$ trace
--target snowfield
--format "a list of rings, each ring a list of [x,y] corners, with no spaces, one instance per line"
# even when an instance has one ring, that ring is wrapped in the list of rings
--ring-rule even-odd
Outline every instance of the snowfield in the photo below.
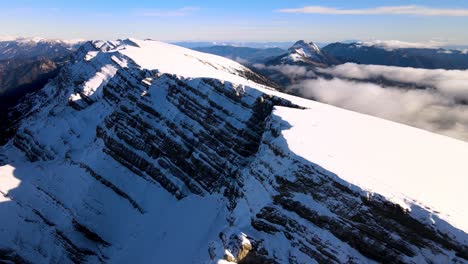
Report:
[[[468,154],[468,143],[407,126],[318,103],[307,104],[308,110],[299,110],[281,107],[277,108],[274,114],[291,125],[290,129],[284,130],[283,135],[286,139],[289,149],[298,155],[335,173],[339,177],[372,193],[377,193],[411,211],[414,205],[424,207],[431,211],[432,215],[418,215],[418,211],[414,212],[419,219],[427,217],[434,223],[440,223],[439,218],[466,232],[468,228],[468,211],[463,204],[468,201],[466,169],[467,165],[465,158]]]
[[[254,86],[259,85],[243,77],[238,74],[248,69],[246,67],[232,60],[219,56],[200,52],[192,50],[158,41],[148,40],[144,41],[133,39],[128,40],[136,45],[129,45],[118,51],[121,53],[133,59],[139,65],[147,69],[155,69],[162,73],[166,73],[175,74],[183,77],[198,78],[212,78],[231,82],[239,84]]]

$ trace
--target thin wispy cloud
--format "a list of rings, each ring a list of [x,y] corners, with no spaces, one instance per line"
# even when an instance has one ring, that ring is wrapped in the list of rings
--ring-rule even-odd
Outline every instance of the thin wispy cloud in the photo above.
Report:
[[[387,50],[390,50],[404,48],[438,48],[442,47],[442,46],[447,43],[437,41],[419,42],[408,42],[396,40],[370,40],[372,41],[367,41],[360,43],[367,46],[375,46],[383,48]]]
[[[277,12],[286,13],[318,14],[343,15],[407,15],[430,16],[468,16],[468,9],[458,9],[436,8],[422,6],[412,5],[406,5],[404,6],[384,6],[372,8],[354,9],[343,9],[330,7],[320,6],[309,6],[298,8],[283,9],[277,10]]]
[[[434,91],[452,100],[456,100],[468,102],[468,70],[455,70],[433,69],[424,69],[405,67],[374,65],[363,65],[352,63],[347,63],[324,69],[319,69],[320,72],[327,73],[339,78],[359,80],[368,80],[383,79],[404,84],[415,84],[423,87],[437,89]]]
[[[197,7],[181,7],[183,8],[175,9],[136,9],[135,11],[135,15],[139,16],[148,17],[180,17],[187,16],[199,10],[201,8]]]

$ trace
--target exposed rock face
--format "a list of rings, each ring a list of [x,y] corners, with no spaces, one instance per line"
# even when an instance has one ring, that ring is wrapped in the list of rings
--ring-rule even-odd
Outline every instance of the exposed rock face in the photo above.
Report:
[[[186,251],[179,253],[196,263],[221,259],[243,263],[361,263],[365,262],[402,263],[439,261],[461,263],[468,261],[468,247],[458,240],[412,218],[401,208],[377,195],[373,196],[341,180],[332,173],[288,150],[282,132],[289,128],[287,122],[274,115],[273,107],[300,107],[265,90],[209,78],[188,78],[144,69],[118,51],[121,42],[93,42],[81,46],[70,65],[66,66],[57,77],[23,106],[22,118],[15,136],[0,151],[0,171],[22,181],[19,185],[0,189],[4,202],[0,203],[0,223],[0,260],[7,261],[46,263],[113,263],[128,260],[150,262],[156,260],[177,263],[184,256],[171,256],[171,261],[163,258],[165,245],[170,249],[179,246]],[[251,72],[238,71],[238,75],[261,82],[262,78]],[[171,241],[171,235],[178,235],[176,229],[184,230],[179,240]],[[185,217],[191,225],[186,230],[179,224]]]
[[[431,262],[436,257],[432,254],[426,255],[429,251],[437,255],[447,250],[456,252],[454,258],[449,257],[445,260],[452,262],[463,262],[466,258],[466,245],[451,241],[448,237],[410,217],[407,212],[397,205],[393,204],[378,196],[369,196],[358,189],[340,180],[331,173],[312,163],[308,162],[290,152],[281,151],[284,139],[274,136],[280,133],[274,126],[265,134],[264,143],[265,149],[261,149],[259,155],[264,156],[271,152],[276,157],[274,161],[259,159],[259,166],[251,166],[257,169],[248,172],[249,177],[262,180],[264,171],[271,170],[271,163],[278,162],[280,167],[288,169],[274,172],[275,183],[270,191],[273,198],[273,203],[261,208],[252,220],[252,225],[255,229],[271,234],[282,234],[301,252],[321,263],[367,262],[371,260],[386,263]],[[282,120],[274,120],[270,124],[280,123]],[[290,258],[290,262],[295,262],[295,258]],[[287,128],[287,124],[283,124],[283,129]]]

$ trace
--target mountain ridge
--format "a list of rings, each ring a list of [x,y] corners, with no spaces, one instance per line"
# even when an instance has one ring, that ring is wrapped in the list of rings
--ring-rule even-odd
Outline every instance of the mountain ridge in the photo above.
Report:
[[[159,42],[129,39],[120,41],[97,41],[84,44],[56,78],[20,106],[24,110],[18,131],[10,142],[0,149],[0,170],[9,183],[0,185],[1,196],[0,211],[9,217],[0,219],[0,223],[7,228],[0,230],[0,259],[60,263],[152,262],[157,261],[179,263],[188,262],[216,263],[219,259],[242,261],[246,263],[307,263],[314,260],[333,263],[354,262],[406,262],[435,259],[462,263],[466,258],[466,233],[456,230],[435,212],[412,203],[413,212],[408,212],[399,204],[345,181],[337,174],[296,152],[290,133],[313,131],[309,127],[302,131],[293,116],[336,113],[339,118],[367,121],[369,117],[280,93],[262,82],[263,78],[237,63],[220,57],[188,50]],[[393,130],[402,126],[370,117],[374,126],[390,126]],[[317,148],[323,158],[336,153],[327,153]],[[319,118],[306,123],[320,125]],[[441,137],[425,132],[428,138]],[[423,212],[418,219],[412,213]],[[436,224],[429,224],[429,215]],[[180,251],[171,250],[177,245]]]

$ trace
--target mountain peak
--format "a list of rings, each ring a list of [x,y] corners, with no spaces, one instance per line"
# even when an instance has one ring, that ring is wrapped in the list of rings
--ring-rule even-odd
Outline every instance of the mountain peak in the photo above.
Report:
[[[300,49],[302,49],[306,55],[308,55],[316,53],[321,53],[320,48],[313,42],[307,42],[303,40],[299,40],[288,50],[292,51],[296,51],[296,52]]]
[[[300,63],[313,64],[322,65],[327,64],[327,58],[322,53],[319,47],[315,43],[311,42],[307,42],[303,40],[299,40],[292,46],[288,50],[288,55],[282,58],[282,63]]]

